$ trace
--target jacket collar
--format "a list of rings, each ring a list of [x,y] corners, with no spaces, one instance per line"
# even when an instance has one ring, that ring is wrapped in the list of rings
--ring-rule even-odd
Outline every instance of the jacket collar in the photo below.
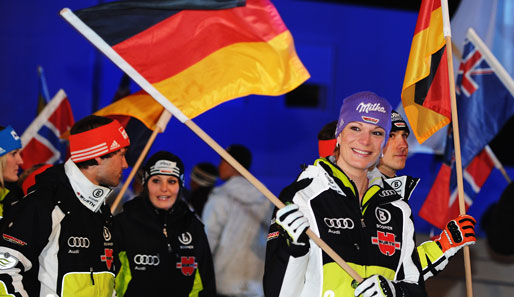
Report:
[[[92,211],[97,212],[104,203],[106,198],[112,191],[110,188],[105,187],[93,184],[80,170],[73,161],[69,159],[64,166],[66,176],[67,176],[76,196],[82,204]]]

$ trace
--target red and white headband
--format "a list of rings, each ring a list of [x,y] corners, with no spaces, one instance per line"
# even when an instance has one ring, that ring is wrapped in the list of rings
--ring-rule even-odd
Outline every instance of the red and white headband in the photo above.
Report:
[[[130,140],[124,128],[117,120],[113,120],[111,123],[80,133],[69,136],[70,151],[72,162],[81,162],[96,158],[118,150],[122,148],[130,145]]]

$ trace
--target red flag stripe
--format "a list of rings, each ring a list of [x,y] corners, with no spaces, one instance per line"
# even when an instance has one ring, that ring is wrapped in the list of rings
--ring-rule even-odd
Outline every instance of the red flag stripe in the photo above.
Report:
[[[438,9],[442,6],[440,0],[423,0],[420,7],[420,10],[418,18],[415,29],[414,34],[416,34],[421,31],[426,29],[426,28],[430,27],[431,19],[431,15],[433,11]]]
[[[151,83],[156,83],[175,75],[200,61],[212,53],[232,44],[246,42],[268,42],[287,29],[278,14],[269,1],[248,1],[247,6],[243,7],[213,11],[199,10],[183,11],[118,44],[113,47],[119,54]],[[155,48],[152,44],[159,44]]]

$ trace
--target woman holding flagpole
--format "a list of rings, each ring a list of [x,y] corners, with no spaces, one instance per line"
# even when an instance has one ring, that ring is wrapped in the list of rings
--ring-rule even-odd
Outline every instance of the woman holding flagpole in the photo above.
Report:
[[[5,127],[0,126],[0,219],[6,216],[10,210],[11,204],[19,199],[23,196],[21,189],[17,184],[18,178],[18,172],[20,167],[23,163],[20,153],[21,147],[22,147],[20,138],[11,126]]]
[[[375,174],[369,168],[376,165],[384,147],[391,128],[391,106],[386,100],[371,92],[360,92],[347,97],[342,104],[336,131],[337,147],[334,155],[316,160],[314,164],[305,168],[296,181],[281,192],[280,199],[287,205],[275,213],[268,237],[264,283],[266,297],[285,296],[318,297],[351,296],[426,296],[421,268],[415,247],[414,230],[410,207],[382,178],[380,174]],[[306,236],[305,232],[308,227],[332,247],[364,280],[359,284],[352,282],[352,277],[347,273]]]

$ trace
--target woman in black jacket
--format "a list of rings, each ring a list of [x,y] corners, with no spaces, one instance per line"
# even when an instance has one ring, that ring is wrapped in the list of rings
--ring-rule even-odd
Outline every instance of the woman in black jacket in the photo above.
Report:
[[[122,251],[118,258],[119,272],[116,278],[116,289],[119,296],[215,296],[216,292],[212,258],[203,225],[196,215],[188,208],[186,203],[179,198],[183,189],[184,165],[178,157],[166,151],[162,151],[151,156],[144,167],[143,185],[144,189],[141,195],[124,204],[124,211],[115,217],[115,223],[119,231],[120,241]]]

